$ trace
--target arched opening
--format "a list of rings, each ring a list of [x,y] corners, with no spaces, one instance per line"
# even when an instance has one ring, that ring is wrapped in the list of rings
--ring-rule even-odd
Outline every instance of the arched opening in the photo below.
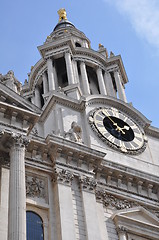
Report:
[[[95,71],[92,67],[88,66],[86,66],[88,79],[90,88],[90,93],[93,94],[98,94],[100,93],[99,88],[97,76]]]
[[[76,47],[81,47],[81,44],[77,42],[75,44]]]
[[[64,88],[64,87],[68,86],[68,79],[67,74],[66,65],[64,57],[60,58],[55,60],[55,66],[57,74],[58,83],[58,87]]]
[[[111,77],[113,86],[116,93],[117,93],[117,88],[115,80],[114,73],[112,72],[110,72]]]
[[[27,240],[44,240],[44,239],[43,222],[40,216],[34,212],[30,211],[27,211],[26,214],[26,219],[27,227],[26,225],[27,231]]]

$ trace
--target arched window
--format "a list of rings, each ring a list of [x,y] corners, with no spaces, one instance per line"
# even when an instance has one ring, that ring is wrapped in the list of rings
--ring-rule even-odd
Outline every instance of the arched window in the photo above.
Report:
[[[44,240],[43,226],[43,222],[40,216],[37,214],[31,211],[27,211],[26,215],[27,229],[27,240]]]
[[[81,47],[81,44],[77,42],[75,44],[76,47]]]

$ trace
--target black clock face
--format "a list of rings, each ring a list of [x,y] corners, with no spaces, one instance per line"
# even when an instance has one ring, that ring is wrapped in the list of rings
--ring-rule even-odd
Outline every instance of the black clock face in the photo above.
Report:
[[[134,133],[131,127],[125,122],[121,119],[117,118],[113,116],[109,117],[105,117],[103,120],[103,124],[105,128],[106,128],[108,132],[116,138],[122,141],[130,142],[131,141],[134,139]]]
[[[112,146],[116,146],[120,151],[125,152],[129,152],[138,150],[142,148],[144,144],[144,139],[143,134],[137,124],[136,124],[127,116],[123,113],[114,108],[100,108],[92,112],[94,113],[90,115],[89,120],[92,127],[94,131],[96,131],[103,141],[105,139],[108,144]]]

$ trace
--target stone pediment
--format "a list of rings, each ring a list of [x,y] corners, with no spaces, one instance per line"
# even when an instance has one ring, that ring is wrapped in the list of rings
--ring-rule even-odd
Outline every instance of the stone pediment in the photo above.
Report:
[[[127,220],[125,219],[130,220],[136,222],[141,222],[142,224],[151,225],[155,225],[159,227],[159,221],[154,215],[143,208],[142,207],[140,208],[135,208],[127,210],[125,211],[127,212],[121,211],[123,212],[118,212],[116,215],[121,218]]]
[[[119,236],[121,231],[131,235],[132,235],[134,239],[137,236],[148,239],[158,240],[159,226],[159,222],[158,218],[151,213],[145,209],[141,207],[137,207],[137,208],[126,209],[125,211],[120,211],[114,214],[112,217],[115,223]]]

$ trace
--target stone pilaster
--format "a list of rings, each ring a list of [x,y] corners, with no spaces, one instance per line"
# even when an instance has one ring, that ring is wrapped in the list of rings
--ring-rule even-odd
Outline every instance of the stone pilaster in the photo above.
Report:
[[[48,75],[49,87],[49,91],[55,90],[55,81],[54,77],[53,64],[52,59],[48,58],[47,61]]]
[[[68,81],[69,85],[74,84],[74,77],[72,63],[71,58],[71,54],[68,52],[66,52],[65,55],[66,66],[67,72]]]
[[[90,95],[90,90],[88,78],[86,68],[86,66],[84,62],[80,62],[80,69],[81,73],[82,81],[83,90],[84,94],[88,95],[89,93]]]
[[[105,72],[104,76],[105,86],[106,84],[106,89],[108,96],[115,97],[116,97],[116,95],[113,85],[110,73],[109,72]]]
[[[73,240],[76,238],[74,217],[73,206],[72,196],[71,185],[73,178],[74,177],[72,173],[63,169],[62,170],[58,169],[56,169],[53,179],[54,185],[55,202],[56,220],[57,236],[59,240]]]
[[[82,196],[83,202],[83,206],[85,218],[86,228],[87,236],[87,240],[102,240],[102,236],[101,236],[99,223],[98,218],[97,204],[95,194],[95,189],[97,184],[95,180],[93,178],[87,177],[81,177],[80,179]]]
[[[108,95],[107,94],[104,81],[102,70],[101,68],[97,68],[96,73],[97,73],[98,83],[100,91],[100,94],[104,95]]]
[[[121,81],[121,77],[118,70],[117,69],[114,73],[115,83],[116,81],[117,88],[119,99],[125,102],[127,102],[127,101],[124,88]]]
[[[8,226],[8,240],[25,240],[26,238],[26,198],[25,177],[25,145],[29,142],[24,138],[21,136],[23,135],[17,135],[12,137],[13,142],[10,151],[10,177],[9,198],[9,205]]]

